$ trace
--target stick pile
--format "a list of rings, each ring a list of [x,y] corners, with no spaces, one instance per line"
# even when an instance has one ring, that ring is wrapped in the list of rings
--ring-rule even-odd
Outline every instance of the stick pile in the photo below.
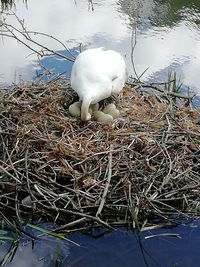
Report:
[[[200,136],[200,118],[198,112],[191,108],[187,99],[183,99],[181,103],[177,96],[170,95],[140,94],[130,87],[124,87],[123,96],[113,100],[122,115],[111,125],[100,124],[95,121],[84,123],[68,114],[68,107],[78,98],[68,85],[54,82],[44,85],[24,85],[6,93],[2,94],[0,105],[0,210],[4,215],[13,214],[20,223],[41,218],[64,224],[66,229],[77,228],[91,224],[110,227],[114,225],[127,225],[140,226],[146,220],[151,223],[155,218],[161,218],[171,222],[177,222],[177,218],[182,217],[198,216],[200,212],[199,200],[200,186],[200,154],[199,150]]]

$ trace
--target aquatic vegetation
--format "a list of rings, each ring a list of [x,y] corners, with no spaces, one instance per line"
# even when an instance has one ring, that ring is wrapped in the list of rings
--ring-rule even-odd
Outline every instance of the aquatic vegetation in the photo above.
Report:
[[[69,244],[76,246],[80,245],[68,239],[66,233],[55,233],[53,225],[46,223],[37,223],[37,225],[29,224],[18,226],[15,227],[9,219],[4,216],[4,225],[0,231],[0,240],[1,252],[5,253],[1,253],[0,262],[0,266],[6,266],[12,261],[11,265],[19,262],[25,264],[28,262],[32,267],[35,260],[35,265],[37,260],[34,256],[34,251],[39,244],[41,253],[46,254],[46,259],[38,259],[38,263],[39,261],[44,260],[47,266],[61,266],[57,264],[62,262],[63,258],[67,256],[68,248]],[[46,249],[41,249],[44,245]],[[24,255],[21,258],[21,252]],[[30,252],[32,248],[33,253]],[[48,257],[50,253],[51,257]],[[47,265],[48,262],[51,265]]]

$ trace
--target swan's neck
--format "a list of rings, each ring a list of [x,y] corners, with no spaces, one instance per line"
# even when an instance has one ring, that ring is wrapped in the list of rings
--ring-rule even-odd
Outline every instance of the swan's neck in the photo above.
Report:
[[[84,98],[83,99],[81,109],[81,119],[84,121],[86,121],[90,119],[91,117],[90,113],[89,112],[89,108],[91,101],[91,97],[86,97]]]

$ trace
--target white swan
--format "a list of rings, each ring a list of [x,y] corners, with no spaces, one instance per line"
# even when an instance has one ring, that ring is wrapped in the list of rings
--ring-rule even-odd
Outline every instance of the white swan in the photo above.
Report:
[[[76,59],[74,63],[72,68],[71,79],[71,86],[77,93],[79,96],[81,102],[82,100],[81,111],[81,118],[84,122],[88,120],[92,117],[88,111],[90,104],[94,104],[114,94],[118,94],[122,89],[125,83],[126,77],[126,66],[125,62],[123,58],[118,52],[111,50],[105,50],[102,48],[96,48],[94,49],[89,49],[79,54]]]

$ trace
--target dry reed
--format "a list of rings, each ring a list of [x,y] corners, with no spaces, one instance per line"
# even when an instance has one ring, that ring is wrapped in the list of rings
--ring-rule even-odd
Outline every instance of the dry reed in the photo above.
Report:
[[[91,225],[105,226],[111,228],[115,225],[125,225],[130,224],[134,227],[140,227],[146,219],[151,223],[157,218],[161,218],[170,222],[177,222],[179,217],[187,218],[193,216],[198,216],[200,211],[199,204],[200,182],[199,176],[200,168],[200,154],[199,150],[200,136],[199,113],[188,105],[189,99],[183,99],[180,106],[180,98],[168,94],[138,93],[130,87],[125,87],[122,96],[114,100],[121,113],[120,118],[114,121],[113,125],[105,125],[92,121],[84,123],[68,114],[68,106],[78,98],[66,83],[53,82],[49,84],[16,86],[12,91],[2,93],[0,109],[0,210],[6,216],[13,214],[18,222],[23,222],[43,218],[60,223],[64,229],[77,229]]]

